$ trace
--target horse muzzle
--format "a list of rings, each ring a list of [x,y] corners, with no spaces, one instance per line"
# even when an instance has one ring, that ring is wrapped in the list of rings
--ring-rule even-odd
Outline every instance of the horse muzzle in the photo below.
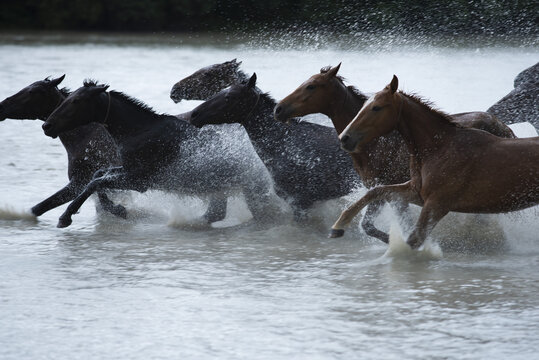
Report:
[[[46,135],[52,138],[56,138],[58,135],[54,128],[54,125],[48,122],[44,122],[46,123],[43,123],[42,128],[45,134]]]
[[[291,116],[292,112],[291,108],[285,105],[277,104],[274,109],[274,119],[279,122],[286,123],[294,116]]]
[[[183,99],[183,98],[177,89],[173,88],[170,93],[170,97],[173,101],[175,104],[180,103]]]
[[[354,152],[364,137],[364,135],[360,133],[354,136],[347,134],[343,134],[343,135],[339,137],[341,144],[341,148],[344,150],[348,152]]]
[[[0,105],[0,121],[4,121],[7,117],[7,112],[6,112],[4,107],[1,103]]]

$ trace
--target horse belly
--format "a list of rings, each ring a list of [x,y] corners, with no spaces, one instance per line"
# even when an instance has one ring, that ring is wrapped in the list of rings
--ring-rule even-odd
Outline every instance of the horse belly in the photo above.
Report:
[[[453,206],[452,211],[471,213],[501,213],[515,211],[523,209],[539,204],[539,174],[528,178],[524,176],[517,176],[509,181],[503,181],[488,183],[482,183],[470,184],[457,198],[452,200]]]

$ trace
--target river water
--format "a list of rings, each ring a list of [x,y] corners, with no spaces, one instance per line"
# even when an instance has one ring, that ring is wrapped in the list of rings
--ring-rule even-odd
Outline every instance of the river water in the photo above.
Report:
[[[346,198],[318,205],[302,227],[290,222],[291,212],[284,206],[282,223],[260,226],[249,221],[250,215],[241,197],[230,202],[228,219],[210,228],[188,226],[206,209],[203,200],[154,193],[124,197],[130,212],[141,215],[124,221],[96,212],[93,200],[86,203],[68,229],[56,229],[56,220],[65,207],[48,212],[36,221],[25,215],[29,208],[66,184],[67,157],[60,142],[42,135],[41,122],[8,120],[0,124],[0,359],[171,359],[381,359],[530,359],[539,354],[539,224],[537,208],[517,213],[483,218],[450,216],[432,237],[435,243],[450,240],[458,246],[437,248],[436,244],[421,253],[411,253],[394,242],[389,251],[385,245],[367,238],[354,222],[350,231],[342,239],[326,239],[326,232],[344,206],[364,193],[361,189]],[[464,44],[400,44],[392,39],[375,39],[365,46],[342,43],[329,46],[311,39],[305,44],[286,46],[286,41],[256,41],[238,41],[225,37],[207,37],[38,34],[0,35],[0,100],[39,78],[67,74],[64,85],[75,90],[86,77],[96,79],[145,102],[159,112],[178,113],[189,110],[200,102],[188,101],[176,105],[167,97],[173,83],[204,66],[238,57],[246,73],[257,72],[260,88],[281,99],[323,66],[342,62],[341,75],[365,92],[379,91],[396,73],[404,90],[421,94],[449,113],[486,109],[512,89],[513,76],[539,59],[539,50],[535,44],[468,42]],[[377,223],[385,229],[399,222],[388,207]],[[246,140],[237,128],[223,129],[232,139]],[[330,124],[322,116],[310,120]]]

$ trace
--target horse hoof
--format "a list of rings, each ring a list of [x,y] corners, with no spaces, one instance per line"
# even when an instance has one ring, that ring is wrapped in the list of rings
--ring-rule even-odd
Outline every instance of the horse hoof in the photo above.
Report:
[[[43,214],[44,213],[35,208],[37,207],[32,207],[30,211],[32,215],[35,215],[33,216],[37,217]]]
[[[63,228],[67,227],[72,224],[72,222],[71,218],[60,218],[57,225],[58,228]]]
[[[128,215],[127,211],[125,207],[121,205],[118,205],[114,206],[111,212],[116,216],[121,217],[119,218],[127,219],[127,215]]]
[[[331,230],[328,236],[330,238],[335,238],[342,237],[344,234],[345,230],[343,229],[331,229]]]

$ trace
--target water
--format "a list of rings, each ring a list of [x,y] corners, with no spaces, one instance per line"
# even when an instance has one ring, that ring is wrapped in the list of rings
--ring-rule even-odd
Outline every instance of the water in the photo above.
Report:
[[[205,209],[203,200],[181,199],[158,193],[126,197],[125,202],[138,217],[125,221],[98,214],[92,201],[85,204],[69,229],[56,229],[56,222],[64,207],[48,212],[37,220],[22,215],[32,206],[66,184],[66,155],[59,141],[43,136],[39,121],[4,121],[0,127],[0,359],[116,359],[181,358],[190,359],[319,359],[350,358],[373,359],[422,359],[533,358],[539,351],[537,332],[539,321],[539,224],[536,208],[515,214],[478,219],[459,215],[448,218],[433,237],[437,242],[450,241],[457,244],[442,251],[434,244],[418,255],[399,245],[399,231],[409,232],[404,223],[394,228],[391,248],[366,238],[355,223],[343,239],[327,239],[324,234],[345,204],[361,195],[362,189],[345,199],[318,205],[305,226],[293,225],[285,208],[282,223],[261,227],[249,221],[250,215],[241,197],[231,201],[228,218],[217,227],[190,226]],[[272,50],[268,45],[201,38],[117,36],[105,39],[99,36],[52,36],[28,35],[0,37],[0,95],[2,99],[37,79],[67,73],[65,85],[75,90],[84,78],[95,78],[148,103],[160,112],[178,113],[189,110],[199,102],[174,103],[167,97],[172,84],[202,66],[238,57],[247,73],[257,71],[260,87],[280,99],[324,65],[342,63],[341,74],[365,92],[378,91],[397,73],[404,89],[427,97],[449,113],[485,109],[511,90],[514,75],[538,60],[538,47],[504,44],[417,47],[392,45],[380,48],[374,47],[321,46]],[[398,221],[387,208],[378,224],[386,229]],[[328,123],[322,116],[312,120]]]

